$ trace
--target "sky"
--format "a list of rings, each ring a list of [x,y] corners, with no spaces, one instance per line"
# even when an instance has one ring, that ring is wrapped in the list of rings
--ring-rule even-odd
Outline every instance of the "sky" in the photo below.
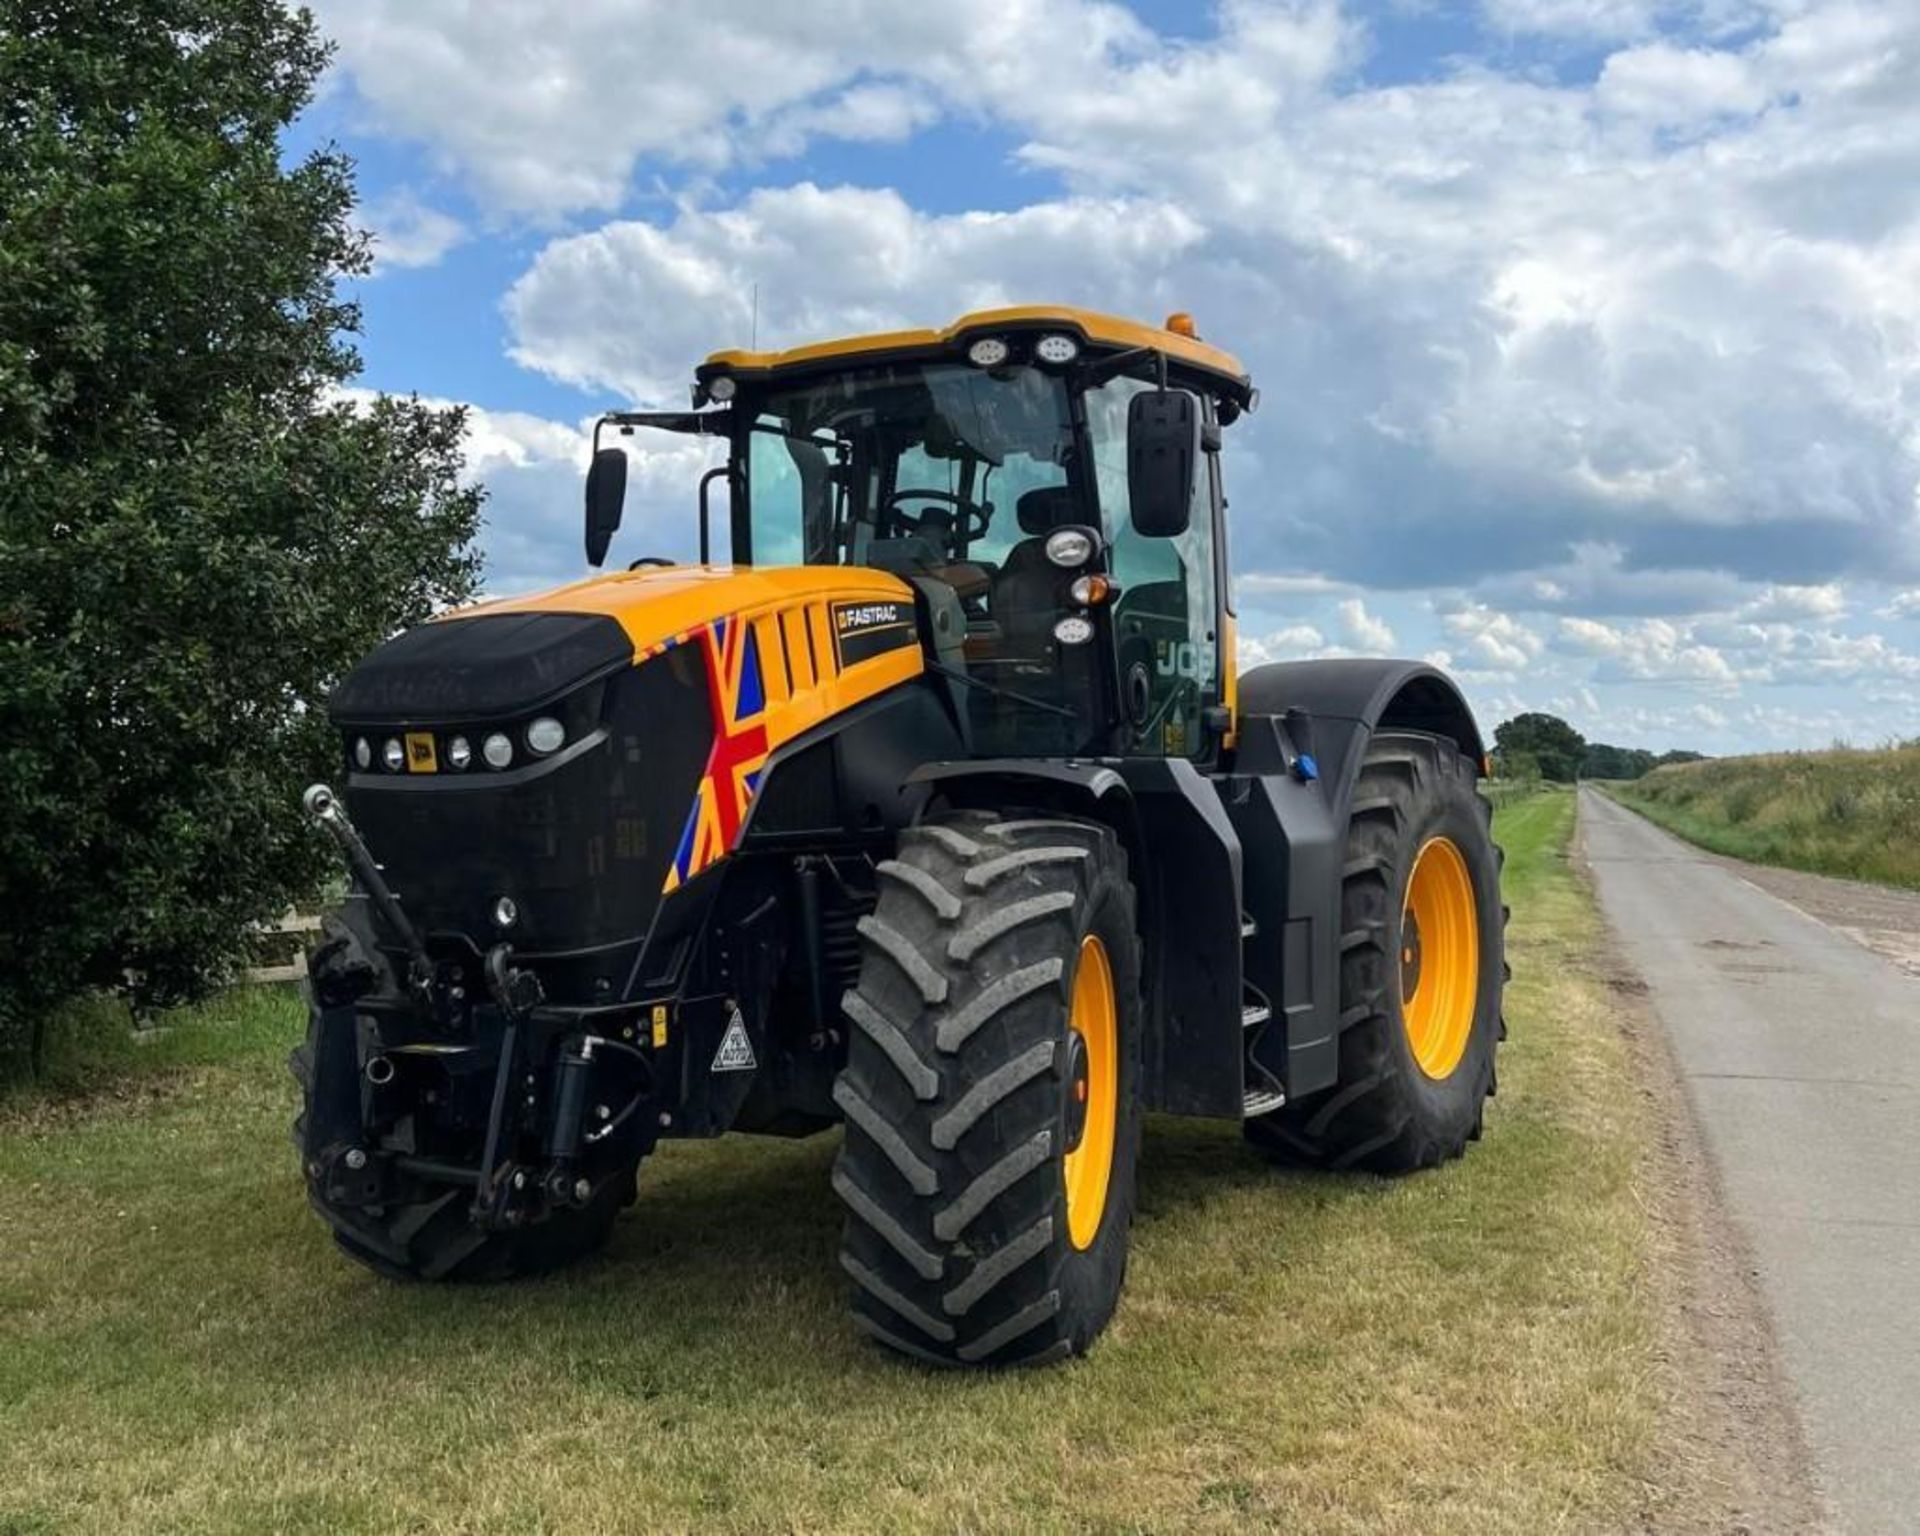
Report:
[[[1422,656],[1454,671],[1486,724],[1527,708],[1559,712],[1593,740],[1719,753],[1920,736],[1920,0],[1220,0],[736,0],[701,7],[674,0],[311,0],[336,61],[288,152],[333,142],[354,155],[377,267],[363,282],[365,386],[469,405],[468,472],[488,485],[488,590],[527,591],[582,575],[579,495],[593,416],[610,406],[684,405],[692,367],[711,350],[947,321],[993,303],[1064,302],[1154,321],[1180,309],[1251,368],[1263,408],[1228,431],[1225,459],[1243,664],[1331,653]],[[622,554],[691,555],[699,445],[636,442]]]

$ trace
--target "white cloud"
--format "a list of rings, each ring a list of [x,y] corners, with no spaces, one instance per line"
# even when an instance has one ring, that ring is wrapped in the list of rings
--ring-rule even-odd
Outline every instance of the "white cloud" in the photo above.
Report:
[[[1320,574],[1247,572],[1234,576],[1234,589],[1238,596],[1255,600],[1271,596],[1324,595],[1345,590],[1350,585]]]
[[[798,6],[782,0],[735,0],[724,9],[646,0],[600,0],[591,6],[544,0],[475,6],[464,0],[320,0],[314,7],[374,125],[393,135],[422,142],[494,209],[552,220],[576,210],[611,210],[621,203],[642,161],[710,172],[767,154],[794,154],[815,134],[863,140],[894,138],[927,120],[931,110],[980,112],[1010,97],[1039,97],[1072,81],[1099,81],[1115,62],[1151,44],[1150,35],[1125,7],[1102,0],[946,0],[940,5],[902,5],[893,0],[833,0]]]
[[[1481,603],[1469,601],[1442,616],[1442,626],[1450,636],[1464,644],[1469,662],[1484,670],[1511,673],[1527,666],[1545,647],[1539,635],[1509,615],[1492,609]]]
[[[1337,606],[1343,636],[1348,645],[1361,652],[1382,654],[1391,650],[1396,643],[1394,632],[1386,622],[1369,612],[1361,598],[1352,598],[1341,601]]]
[[[1693,684],[1730,691],[1739,677],[1721,652],[1712,646],[1696,643],[1685,629],[1663,620],[1648,620],[1620,626],[1569,616],[1559,621],[1559,643],[1564,649],[1601,659],[1595,675],[1599,681]]]
[[[1896,593],[1883,611],[1885,616],[1899,618],[1920,618],[1920,587]]]
[[[1163,273],[1204,238],[1202,226],[1172,205],[1109,199],[1062,200],[1004,214],[924,215],[895,192],[805,185],[754,192],[735,208],[717,212],[684,207],[668,228],[627,220],[550,243],[504,299],[516,361],[559,379],[637,400],[681,400],[693,366],[707,351],[748,340],[757,283],[759,344],[775,346],[835,334],[941,323],[968,309],[1014,302],[1040,291],[1069,302],[1100,298],[1141,313],[1168,307],[1177,291],[1164,286]]]
[[[1741,617],[1755,621],[1813,619],[1830,621],[1844,616],[1848,607],[1842,586],[1838,582],[1810,586],[1772,585],[1740,609]]]
[[[1770,100],[1767,87],[1748,58],[1725,50],[1702,48],[1684,49],[1661,43],[1614,53],[1604,64],[1595,92],[1596,103],[1603,111],[1634,119],[1649,127],[1688,127],[1716,117],[1747,115],[1759,111]]]
[[[428,267],[437,264],[446,253],[467,240],[469,232],[458,219],[423,203],[410,189],[398,188],[359,205],[358,216],[372,237],[375,269]]]
[[[1284,627],[1261,636],[1238,635],[1236,647],[1238,663],[1242,670],[1276,661],[1301,659],[1326,654],[1326,640],[1321,631],[1309,624],[1297,624]]]

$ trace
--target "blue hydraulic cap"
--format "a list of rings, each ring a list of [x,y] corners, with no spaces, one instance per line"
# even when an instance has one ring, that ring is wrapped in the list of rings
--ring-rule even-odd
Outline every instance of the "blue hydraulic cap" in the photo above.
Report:
[[[1298,756],[1295,763],[1295,772],[1302,782],[1315,781],[1320,776],[1316,758],[1311,754],[1302,753]]]

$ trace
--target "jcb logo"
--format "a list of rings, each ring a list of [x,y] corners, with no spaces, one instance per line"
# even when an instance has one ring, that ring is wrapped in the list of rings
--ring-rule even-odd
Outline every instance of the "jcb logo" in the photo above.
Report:
[[[408,771],[412,773],[432,773],[438,770],[434,736],[429,732],[409,732],[405,737]]]
[[[1204,681],[1212,678],[1215,668],[1215,648],[1211,643],[1163,642],[1156,647],[1156,670],[1161,677],[1177,677]]]

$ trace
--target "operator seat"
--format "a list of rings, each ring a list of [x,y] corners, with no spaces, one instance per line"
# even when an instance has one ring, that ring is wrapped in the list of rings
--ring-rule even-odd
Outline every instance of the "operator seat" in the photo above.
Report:
[[[1068,577],[1045,557],[1045,537],[1056,529],[1079,521],[1079,505],[1069,486],[1041,487],[1022,494],[1015,505],[1018,524],[1026,538],[1012,546],[992,582],[989,598],[990,613],[1002,633],[1001,654],[1009,659],[1042,662],[1050,655],[1052,628],[1061,611],[1060,593]]]

